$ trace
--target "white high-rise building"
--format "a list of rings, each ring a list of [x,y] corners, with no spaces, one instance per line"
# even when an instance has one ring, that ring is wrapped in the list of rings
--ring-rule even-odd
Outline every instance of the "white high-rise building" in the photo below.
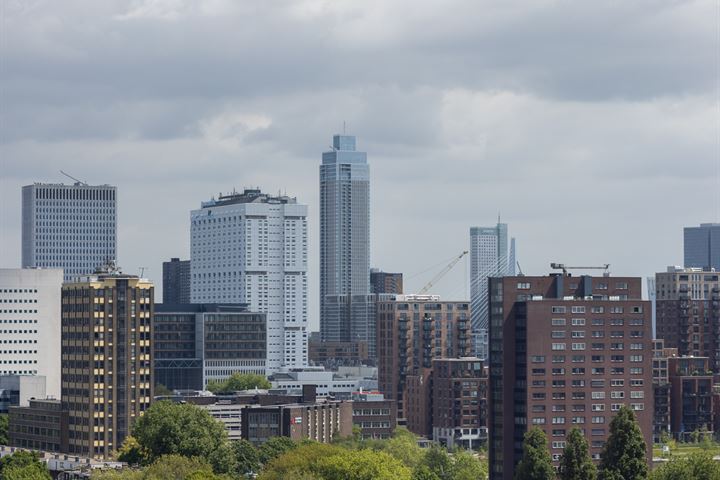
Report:
[[[60,399],[61,389],[61,291],[63,279],[63,271],[59,269],[9,269],[1,268],[0,273],[0,375],[40,375],[46,377],[46,394]]]
[[[201,209],[191,211],[191,302],[196,303],[246,303],[251,311],[265,313],[267,321],[267,356],[266,369],[268,374],[278,371],[281,367],[294,368],[307,366],[308,339],[307,328],[307,205],[298,204],[294,197],[265,195],[259,190],[246,190],[242,193],[233,193],[201,204]]]
[[[98,267],[104,265],[110,260],[115,261],[117,256],[116,201],[116,187],[107,185],[93,186],[78,182],[72,185],[38,183],[22,187],[22,267],[60,268],[64,270],[64,281],[74,281],[80,276],[94,273]]]

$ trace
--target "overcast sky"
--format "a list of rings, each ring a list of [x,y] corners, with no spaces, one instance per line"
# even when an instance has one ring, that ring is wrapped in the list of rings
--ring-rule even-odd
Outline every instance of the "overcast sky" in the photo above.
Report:
[[[644,276],[682,262],[682,226],[720,220],[719,11],[717,1],[643,0],[639,1],[319,0],[257,1],[211,0],[73,1],[1,0],[0,75],[0,267],[20,266],[20,187],[28,183],[65,181],[60,168],[90,183],[109,183],[119,187],[119,264],[130,274],[145,266],[147,276],[161,284],[162,261],[174,257],[189,258],[189,211],[219,192],[256,186],[273,193],[284,191],[310,206],[310,327],[318,326],[318,170],[321,154],[345,122],[371,163],[372,266],[407,274],[406,290],[417,290],[450,258],[468,247],[470,225],[494,225],[499,211],[517,240],[518,258],[525,274],[547,274],[550,261],[586,265],[610,263],[613,274]],[[461,263],[434,290],[445,297],[466,298],[466,268]]]

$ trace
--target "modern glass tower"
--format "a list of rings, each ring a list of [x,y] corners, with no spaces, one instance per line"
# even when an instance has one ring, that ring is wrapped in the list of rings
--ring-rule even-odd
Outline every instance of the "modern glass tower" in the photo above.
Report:
[[[688,227],[684,228],[684,266],[709,269],[713,267],[716,271],[720,271],[720,223],[704,223],[697,227]]]
[[[320,316],[321,336],[324,341],[366,341],[374,343],[374,328],[369,324],[375,320],[368,315],[359,315],[352,312],[373,310],[350,304],[369,298],[370,253],[369,168],[367,161],[367,153],[356,151],[356,137],[347,135],[334,135],[332,150],[322,154],[322,163],[320,167]],[[347,309],[338,309],[338,295],[347,301]],[[328,297],[333,297],[332,306],[327,302]]]

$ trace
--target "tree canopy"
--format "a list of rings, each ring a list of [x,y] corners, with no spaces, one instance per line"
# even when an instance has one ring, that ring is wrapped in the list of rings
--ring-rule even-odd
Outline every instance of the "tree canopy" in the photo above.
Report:
[[[662,465],[655,469],[650,476],[651,480],[715,480],[720,479],[720,463],[713,460],[712,454],[704,452],[699,452],[683,457],[674,457],[669,462]]]
[[[546,480],[555,478],[555,473],[548,448],[547,439],[545,434],[541,429],[534,427],[527,432],[524,437],[523,448],[523,454],[521,460],[516,467],[514,480]]]
[[[618,478],[638,480],[645,480],[648,476],[648,467],[646,457],[646,445],[641,431],[634,414],[628,407],[623,406],[610,423],[609,430],[609,435],[601,453],[600,472],[600,478],[604,480]]]
[[[99,470],[92,472],[91,480],[231,480],[228,476],[215,474],[211,465],[203,459],[196,457],[187,457],[179,455],[166,455],[157,459],[154,463],[140,470],[125,469],[121,470]]]
[[[267,389],[271,388],[271,385],[267,378],[258,374],[249,374],[236,372],[224,381],[218,381],[210,382],[207,387],[209,391],[218,394],[225,394],[237,391],[256,389]]]
[[[39,455],[33,452],[23,451],[17,451],[11,455],[6,456],[0,459],[0,479],[7,480],[52,480],[45,464],[39,460]]]
[[[216,473],[228,473],[235,470],[235,458],[223,424],[215,419],[205,410],[194,405],[174,403],[167,401],[155,402],[137,421],[133,429],[133,435],[142,450],[144,464],[152,463],[162,456],[174,454],[189,457],[199,457],[208,461]]]
[[[581,431],[577,428],[573,428],[566,437],[566,445],[559,463],[559,469],[558,476],[560,480],[595,480],[597,476],[597,470],[589,455],[589,447],[587,441]]]

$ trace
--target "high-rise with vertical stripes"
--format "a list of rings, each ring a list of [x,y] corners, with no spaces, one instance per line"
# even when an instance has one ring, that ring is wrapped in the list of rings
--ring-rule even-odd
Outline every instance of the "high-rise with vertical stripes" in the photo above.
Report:
[[[374,349],[374,312],[371,307],[370,290],[370,184],[367,154],[356,150],[356,137],[347,135],[334,135],[331,151],[323,152],[320,168],[320,328],[323,341],[365,341]]]
[[[117,194],[116,187],[108,185],[92,186],[77,181],[74,185],[37,183],[22,187],[22,267],[63,268],[65,281],[72,281],[80,276],[94,273],[96,269],[110,261],[115,261],[117,256]]]

